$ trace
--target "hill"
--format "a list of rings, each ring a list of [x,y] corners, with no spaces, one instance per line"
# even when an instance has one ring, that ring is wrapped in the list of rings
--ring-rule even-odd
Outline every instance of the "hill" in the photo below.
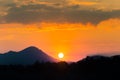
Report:
[[[0,54],[0,65],[8,65],[12,64],[13,65],[18,65],[21,64],[19,65],[24,64],[22,65],[32,64],[36,62],[36,61],[43,62],[57,62],[58,60],[53,58],[53,57],[50,56],[46,54],[46,53],[39,49],[33,46],[31,46],[23,50],[18,52],[12,51],[6,52],[8,53]]]

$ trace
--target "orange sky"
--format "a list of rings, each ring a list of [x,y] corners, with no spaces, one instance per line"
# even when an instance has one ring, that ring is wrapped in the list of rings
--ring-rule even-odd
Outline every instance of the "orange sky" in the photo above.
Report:
[[[76,61],[81,59],[88,55],[96,54],[113,55],[118,54],[119,51],[120,53],[120,4],[120,0],[0,0],[0,52],[2,53],[6,52],[10,50],[19,51],[27,47],[31,46],[35,46],[42,50],[48,54],[56,58],[58,58],[57,56],[59,52],[63,52],[66,56],[62,59],[68,61]]]
[[[50,55],[56,58],[58,58],[57,56],[59,52],[63,52],[65,55],[66,56],[62,59],[64,60],[71,61],[76,61],[88,55],[94,54],[96,53],[115,52],[119,52],[120,50],[120,26],[119,28],[120,20],[118,19],[109,19],[111,20],[104,21],[95,26],[94,26],[90,24],[89,23],[85,25],[78,23],[75,24],[71,23],[64,23],[60,24],[56,23],[44,23],[46,22],[39,24],[24,25],[18,24],[1,24],[1,26],[5,26],[0,29],[0,37],[1,35],[0,42],[0,48],[1,52],[6,52],[10,50],[14,50],[17,51],[22,50],[22,49],[32,45],[33,46],[35,46],[39,48]],[[37,27],[38,25],[44,27]],[[23,27],[24,26],[26,27]],[[67,27],[68,26],[70,27]]]

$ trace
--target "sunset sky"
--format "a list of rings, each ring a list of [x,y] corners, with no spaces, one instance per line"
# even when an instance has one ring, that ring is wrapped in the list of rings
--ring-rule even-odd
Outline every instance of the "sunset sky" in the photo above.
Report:
[[[19,51],[27,47],[31,46],[35,46],[42,50],[52,57],[57,58],[58,53],[60,52],[64,53],[65,57],[64,56],[63,60],[70,61],[76,61],[81,59],[88,55],[99,54],[110,55],[114,55],[113,53],[117,54],[120,50],[120,0],[0,0],[0,53],[4,53],[10,50]]]

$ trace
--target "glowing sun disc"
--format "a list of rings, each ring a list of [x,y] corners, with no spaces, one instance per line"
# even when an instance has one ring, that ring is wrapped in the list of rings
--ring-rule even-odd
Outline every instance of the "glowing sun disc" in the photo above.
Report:
[[[58,56],[60,59],[64,57],[64,55],[61,51],[58,55]]]

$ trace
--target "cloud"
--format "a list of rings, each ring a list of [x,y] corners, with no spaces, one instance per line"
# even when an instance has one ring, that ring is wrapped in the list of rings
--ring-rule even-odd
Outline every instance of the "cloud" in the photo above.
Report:
[[[117,10],[119,9],[120,11],[120,3],[119,5],[120,1],[120,0],[110,0],[112,1],[108,0],[100,0],[99,3],[101,4],[97,5],[97,6],[102,9],[102,8],[106,10],[114,10],[112,9]]]
[[[97,24],[101,22],[102,21],[107,20],[113,18],[120,18],[120,10],[107,11],[99,10],[84,10],[79,7],[82,7],[78,5],[74,5],[63,7],[57,7],[49,5],[43,4],[33,4],[29,5],[23,5],[18,7],[14,5],[8,10],[7,15],[4,16],[6,23],[20,23],[25,24],[45,22],[49,22],[64,23],[68,22],[73,23],[84,23],[82,24],[88,23]]]
[[[84,0],[69,0],[68,2],[70,3],[68,4],[75,5],[88,6],[92,6],[98,4],[98,2],[96,1]]]
[[[96,25],[102,21],[107,20],[113,18],[120,18],[120,11],[119,9],[115,10],[105,10],[107,11],[101,10],[97,10],[99,9],[94,7],[96,6],[102,6],[101,3],[107,4],[106,1],[108,0],[103,1],[95,0],[64,0],[60,1],[52,0],[18,0],[5,0],[3,1],[1,0],[0,10],[1,10],[0,15],[0,23],[12,23],[29,24],[45,22],[63,23],[84,23],[82,24],[91,23]],[[116,2],[119,0],[115,0]],[[105,7],[104,5],[103,7]],[[100,8],[102,7],[98,7]]]

